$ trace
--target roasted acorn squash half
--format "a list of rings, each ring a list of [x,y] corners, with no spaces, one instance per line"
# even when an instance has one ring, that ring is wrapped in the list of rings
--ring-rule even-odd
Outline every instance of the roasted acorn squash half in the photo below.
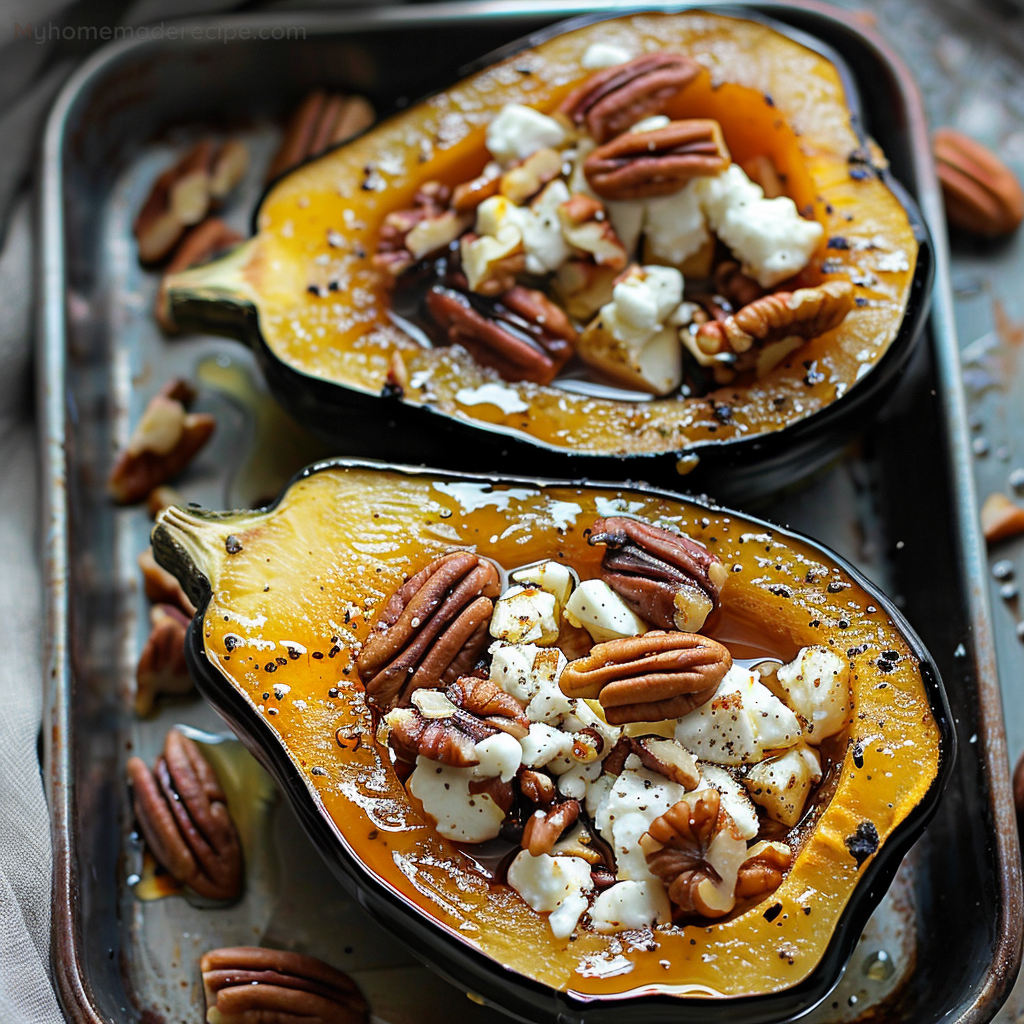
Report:
[[[652,489],[477,476],[333,459],[306,469],[267,510],[218,513],[172,508],[162,513],[152,535],[156,558],[179,578],[199,609],[190,629],[186,655],[199,688],[280,783],[321,852],[361,903],[421,958],[477,998],[529,1020],[580,1020],[767,1021],[795,1015],[822,999],[834,985],[871,911],[935,808],[955,754],[950,714],[934,664],[899,611],[844,560],[807,539],[738,513]],[[397,591],[447,552],[464,552],[504,571],[549,558],[572,567],[582,582],[599,576],[607,539],[590,536],[596,520],[612,516],[688,535],[718,586],[718,604],[702,631],[728,647],[735,661],[788,660],[809,644],[835,653],[849,669],[849,697],[842,730],[820,745],[824,779],[799,823],[785,836],[795,857],[777,888],[719,919],[685,918],[672,925],[608,936],[579,926],[571,938],[556,938],[548,922],[499,879],[494,848],[484,857],[443,837],[408,797],[368,704],[358,661]]]
[[[696,469],[690,483],[734,495],[762,490],[801,475],[835,451],[895,381],[922,327],[930,290],[932,259],[926,230],[913,202],[892,179],[879,148],[864,135],[854,81],[837,57],[760,20],[692,12],[639,14],[573,27],[555,27],[503,51],[500,60],[294,171],[270,186],[255,217],[255,236],[225,258],[174,276],[168,290],[177,322],[237,335],[255,347],[276,395],[308,425],[362,454],[401,459],[475,457],[527,472],[621,473],[612,463],[633,458],[631,472],[648,479],[671,480]],[[734,168],[768,167],[805,220],[821,224],[820,237],[801,273],[769,288],[773,292],[825,284],[852,292],[854,306],[838,326],[791,350],[776,346],[754,373],[749,351],[730,385],[686,355],[684,386],[664,396],[622,391],[628,400],[575,391],[560,375],[553,384],[503,379],[458,344],[425,347],[423,333],[409,327],[408,297],[379,266],[393,215],[435,202],[421,198],[427,182],[454,188],[475,178],[487,166],[486,133],[508,104],[554,113],[594,73],[582,63],[595,44],[630,54],[685,59],[695,73],[655,108],[675,125],[719,123]],[[704,257],[727,257],[720,243],[680,262],[688,286],[710,271]],[[471,210],[457,230],[482,231]],[[551,293],[551,276],[526,281]],[[671,263],[657,252],[634,263]],[[554,339],[556,363],[565,357],[564,342]],[[649,211],[647,226],[664,215]],[[604,170],[618,167],[611,153]]]

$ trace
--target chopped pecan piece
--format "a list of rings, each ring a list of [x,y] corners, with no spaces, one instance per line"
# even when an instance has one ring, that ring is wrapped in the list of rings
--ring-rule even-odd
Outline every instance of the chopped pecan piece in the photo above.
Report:
[[[718,121],[692,119],[672,122],[663,128],[644,132],[627,132],[600,146],[588,156],[584,164],[584,173],[592,189],[607,200],[636,200],[671,194],[680,190],[693,178],[717,175],[729,167],[731,160]]]
[[[500,178],[498,191],[512,202],[518,205],[526,203],[548,182],[558,176],[562,169],[564,159],[561,153],[551,148],[541,148],[505,171]]]
[[[596,266],[614,270],[622,270],[627,264],[627,254],[625,248],[608,219],[602,203],[588,196],[577,194],[560,205],[558,212],[564,238],[572,248],[588,257]]]
[[[162,328],[170,334],[178,330],[168,298],[167,281],[169,276],[209,260],[233,247],[242,240],[242,236],[219,218],[210,217],[186,233],[163,272],[154,307],[155,317]]]
[[[158,604],[151,609],[150,616],[152,628],[137,665],[135,707],[136,713],[143,717],[151,713],[158,694],[178,695],[188,693],[193,685],[185,660],[184,648],[187,628],[190,620],[178,607],[168,604]]]
[[[669,897],[682,915],[694,914],[710,918],[720,917],[730,912],[735,905],[737,872],[746,855],[746,842],[732,829],[730,820],[720,804],[720,794],[712,788],[689,794],[653,821],[639,842],[650,870],[665,882]]]
[[[792,849],[786,844],[781,842],[763,841],[757,843],[747,851],[747,858],[740,867],[737,876],[736,897],[740,900],[760,899],[776,889],[781,883],[792,862]]]
[[[272,180],[306,160],[318,155],[331,146],[346,141],[369,127],[376,117],[373,107],[364,97],[329,94],[322,90],[315,90],[304,99],[288,122],[282,142],[266,173],[266,181]]]
[[[662,113],[670,100],[696,77],[701,66],[689,57],[666,53],[649,53],[624,63],[596,72],[570,93],[558,108],[578,128],[585,127],[598,144],[603,144],[646,117]]]
[[[696,630],[701,628],[707,616],[717,604],[721,588],[727,578],[727,572],[720,560],[703,545],[682,534],[677,534],[641,521],[620,517],[595,520],[589,540],[590,544],[603,544],[608,547],[602,560],[601,577],[644,620],[665,629]]]
[[[573,354],[577,333],[563,311],[539,291],[516,285],[495,300],[449,287],[438,285],[431,289],[426,300],[429,313],[451,343],[462,345],[482,365],[493,367],[504,379],[514,381],[527,380],[543,384],[549,383]]]
[[[386,271],[393,277],[399,276],[425,256],[445,248],[469,227],[473,216],[446,208],[451,194],[449,188],[438,181],[427,181],[415,194],[412,207],[390,212],[384,219],[378,238],[377,249],[372,261],[374,266]]]
[[[197,143],[180,159],[157,178],[133,225],[133,231],[138,243],[140,261],[151,264],[165,258],[190,226],[200,223],[206,216],[212,204],[216,205],[235,187],[244,175],[248,165],[248,151],[242,143],[231,140],[218,147],[210,138]]]
[[[456,706],[482,719],[487,723],[520,739],[525,736],[529,728],[529,720],[520,702],[492,680],[464,675],[446,688],[445,695]]]
[[[569,799],[554,805],[546,810],[538,810],[526,820],[521,842],[521,846],[533,856],[550,853],[564,832],[578,820],[580,812],[579,800]]]
[[[517,776],[522,794],[527,799],[534,804],[545,807],[551,804],[554,799],[556,792],[553,780],[543,772],[524,767],[520,768]]]
[[[599,700],[609,723],[616,725],[681,717],[710,700],[733,661],[726,647],[709,638],[692,633],[651,631],[640,636],[617,639],[595,645],[588,656],[569,663],[559,677],[559,685],[566,696]]]
[[[480,175],[475,178],[457,185],[452,192],[451,205],[453,209],[461,213],[468,213],[474,211],[485,200],[499,193],[501,182],[501,171],[497,164],[489,164]]]
[[[141,758],[132,756],[127,765],[136,817],[147,845],[159,863],[176,879],[206,898],[222,900],[236,899],[241,893],[243,884],[242,852],[237,832],[228,810],[225,794],[213,769],[203,756],[196,743],[172,728],[166,736],[163,753],[151,771]]]
[[[700,771],[695,758],[687,749],[674,739],[647,736],[631,739],[631,748],[647,768],[658,773],[690,790],[694,789],[700,781]]]
[[[746,352],[756,344],[763,347],[790,337],[815,338],[838,326],[854,306],[854,287],[849,281],[831,281],[815,287],[799,289],[793,292],[777,292],[758,299],[722,320],[711,321],[700,326],[695,337],[698,347],[709,355],[730,351],[738,353]]]
[[[215,419],[211,414],[187,412],[193,391],[185,381],[175,380],[166,385],[148,404],[133,432],[126,447],[115,462],[108,479],[108,490],[118,504],[130,504],[145,499],[153,489],[181,472],[208,440],[215,428]]]
[[[1024,509],[1000,492],[993,492],[985,500],[980,511],[980,518],[982,530],[986,542],[991,544],[1024,533]]]
[[[370,1007],[354,982],[344,973],[315,958],[301,954],[259,947],[234,947],[209,951],[200,960],[207,1011],[206,1019],[221,1024],[317,1024],[367,1024]]]
[[[472,553],[459,551],[440,557],[408,580],[389,600],[357,659],[357,668],[371,704],[385,711],[397,705],[407,706],[413,692],[422,687],[432,688],[455,681],[473,668],[488,639],[488,627],[493,610],[493,599],[499,592],[499,577],[494,565]]]
[[[178,579],[157,563],[154,557],[152,547],[148,547],[137,559],[144,581],[144,591],[147,599],[155,604],[165,604],[175,606],[190,619],[195,613],[196,609],[185,593]]]
[[[480,763],[474,749],[476,743],[496,733],[497,729],[465,711],[456,708],[449,717],[437,718],[427,717],[417,708],[395,708],[386,715],[385,722],[390,727],[389,744],[400,760],[414,763],[418,755],[454,767],[471,767]]]
[[[743,273],[738,262],[728,260],[718,264],[714,271],[713,280],[715,292],[726,299],[734,310],[744,307],[763,297],[765,292],[756,280]],[[714,310],[714,319],[725,319],[728,314],[718,315],[718,311]]]
[[[991,237],[1006,235],[1014,231],[1024,218],[1024,191],[1012,170],[992,152],[976,141],[954,129],[944,128],[937,131],[932,139],[937,173],[943,194],[947,218],[951,224],[968,231]]]

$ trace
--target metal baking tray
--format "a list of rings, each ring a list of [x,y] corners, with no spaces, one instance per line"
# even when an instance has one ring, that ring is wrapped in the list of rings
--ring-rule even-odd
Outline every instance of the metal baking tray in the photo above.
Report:
[[[418,966],[336,887],[267,783],[198,697],[164,704],[156,717],[140,722],[130,709],[134,665],[146,632],[146,608],[134,562],[151,526],[143,509],[114,509],[103,486],[113,455],[150,395],[171,375],[199,379],[201,407],[218,415],[218,433],[179,485],[186,498],[210,507],[243,506],[268,497],[301,464],[326,453],[282,413],[263,391],[250,356],[236,345],[207,337],[163,340],[149,312],[157,280],[137,267],[130,221],[174,145],[206,131],[232,131],[251,143],[255,167],[226,217],[244,231],[282,116],[308,88],[323,85],[366,92],[384,113],[454,79],[463,63],[560,18],[612,8],[594,2],[471,2],[329,14],[242,16],[202,22],[179,38],[116,43],[98,52],[70,80],[53,110],[46,133],[41,180],[40,409],[43,417],[44,531],[48,594],[45,763],[54,837],[53,970],[64,1009],[73,1021],[194,1021],[202,1016],[197,956],[216,945],[263,942],[315,954],[352,973],[371,1001],[377,1019],[394,1023],[449,1020],[453,1009],[469,1022],[494,1017]],[[919,97],[907,72],[874,35],[853,25],[848,14],[810,3],[768,2],[749,7],[815,35],[842,53],[857,77],[872,133],[920,204],[935,236],[938,276],[929,334],[892,401],[840,460],[755,510],[833,546],[894,596],[939,663],[957,722],[960,758],[940,811],[870,923],[839,988],[808,1020],[987,1021],[995,1014],[1019,968],[1022,936],[1021,872],[1008,775],[982,548],[975,519],[968,428],[961,392],[942,215]],[[168,727],[178,721],[203,730],[238,799],[245,795],[249,889],[243,902],[224,911],[196,907],[177,897],[142,903],[126,884],[139,865],[123,771],[128,755],[154,756]],[[300,26],[306,38],[276,38]]]

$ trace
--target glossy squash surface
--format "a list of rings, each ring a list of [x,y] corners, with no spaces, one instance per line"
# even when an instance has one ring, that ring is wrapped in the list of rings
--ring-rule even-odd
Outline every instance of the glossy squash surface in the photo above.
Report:
[[[802,421],[841,398],[875,367],[902,329],[920,254],[913,224],[877,166],[883,160],[857,132],[839,71],[829,60],[764,24],[705,12],[635,15],[577,28],[527,49],[390,118],[361,137],[288,174],[270,189],[257,215],[258,235],[225,260],[178,275],[171,282],[172,300],[185,318],[238,333],[256,330],[274,360],[309,378],[365,394],[380,395],[397,353],[410,378],[401,402],[561,452],[599,456],[683,454],[696,448],[768,435]],[[828,280],[853,281],[858,304],[839,327],[811,341],[762,378],[748,385],[723,387],[701,396],[621,402],[528,383],[499,383],[500,401],[482,401],[476,389],[495,378],[460,348],[424,348],[389,317],[390,293],[371,263],[381,222],[389,212],[409,206],[419,185],[434,178],[453,186],[478,174],[488,158],[483,141],[486,126],[506,103],[518,102],[550,112],[587,74],[579,61],[589,45],[600,38],[638,52],[661,50],[691,55],[704,66],[698,78],[675,97],[669,116],[718,118],[735,161],[767,154],[784,177],[789,196],[826,228],[820,248],[794,283],[808,286]]]
[[[324,463],[294,482],[271,511],[218,514],[169,509],[153,532],[157,558],[183,580],[201,609],[195,623],[201,689],[208,694],[227,693],[242,706],[243,729],[262,749],[283,751],[303,793],[331,823],[333,844],[364,884],[383,886],[416,917],[434,922],[452,944],[469,946],[500,966],[573,998],[661,995],[715,999],[776,993],[809,980],[822,960],[851,902],[878,900],[882,892],[856,893],[862,876],[908,842],[907,831],[922,826],[953,752],[941,688],[919,642],[891,606],[820,548],[762,523],[660,493],[610,487],[544,486],[523,481],[502,483],[344,463]],[[764,903],[720,922],[656,929],[653,949],[583,930],[575,941],[555,940],[543,916],[534,912],[506,885],[489,882],[411,807],[385,748],[378,744],[352,660],[381,607],[403,580],[449,548],[469,548],[507,568],[553,557],[575,566],[583,578],[597,576],[601,550],[588,545],[585,532],[597,517],[622,513],[677,527],[707,545],[730,569],[719,609],[704,629],[740,657],[791,657],[803,645],[824,644],[850,660],[853,722],[836,750],[816,807],[804,821],[795,863],[783,883]],[[878,852],[857,858],[849,842],[868,822],[878,833]]]

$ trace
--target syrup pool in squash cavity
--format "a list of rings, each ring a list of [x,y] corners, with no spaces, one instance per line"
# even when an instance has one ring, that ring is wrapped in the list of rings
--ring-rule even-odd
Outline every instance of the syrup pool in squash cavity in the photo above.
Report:
[[[202,302],[224,300],[256,307],[261,335],[275,357],[302,374],[380,395],[395,357],[402,359],[409,380],[401,399],[464,420],[492,425],[567,452],[622,455],[684,450],[690,444],[762,435],[803,419],[839,399],[877,363],[899,332],[914,276],[919,247],[907,213],[872,164],[882,160],[878,151],[867,152],[851,121],[842,79],[832,62],[763,24],[703,12],[634,15],[579,28],[527,49],[390,118],[350,143],[286,175],[268,193],[258,213],[256,237],[212,269],[188,270],[170,282],[174,302],[193,300],[202,323]],[[498,382],[459,347],[424,348],[391,317],[392,294],[372,262],[380,225],[388,212],[408,208],[422,183],[434,180],[453,186],[477,176],[489,158],[483,143],[487,125],[507,103],[520,103],[548,113],[590,73],[580,65],[583,54],[598,39],[637,53],[661,51],[691,55],[704,69],[665,109],[670,118],[718,119],[735,163],[766,155],[774,164],[798,208],[824,225],[823,240],[807,267],[790,283],[795,289],[833,280],[855,283],[858,303],[839,327],[806,343],[762,378],[692,396],[629,402],[527,383]]]
[[[939,770],[940,740],[917,659],[907,641],[861,587],[822,553],[783,532],[679,499],[608,487],[504,485],[325,463],[295,481],[271,511],[212,515],[172,508],[162,515],[153,534],[156,555],[199,595],[208,579],[212,593],[201,619],[205,658],[216,677],[239,692],[287,754],[336,829],[337,839],[386,887],[450,934],[518,973],[565,992],[597,997],[656,992],[689,997],[730,997],[775,992],[803,981],[816,967],[863,868],[845,842],[866,821],[876,828],[880,847],[927,793]],[[824,750],[828,771],[816,801],[793,836],[796,858],[785,880],[765,901],[727,919],[604,937],[580,927],[575,940],[556,940],[546,921],[507,886],[492,880],[416,812],[396,775],[387,748],[377,743],[353,659],[386,600],[409,575],[452,547],[468,548],[506,568],[552,558],[573,566],[584,580],[598,575],[602,548],[588,545],[586,529],[602,516],[623,514],[675,528],[704,543],[730,569],[718,609],[702,631],[726,644],[738,659],[791,659],[802,645],[823,644],[850,658],[853,712],[847,733]]]

